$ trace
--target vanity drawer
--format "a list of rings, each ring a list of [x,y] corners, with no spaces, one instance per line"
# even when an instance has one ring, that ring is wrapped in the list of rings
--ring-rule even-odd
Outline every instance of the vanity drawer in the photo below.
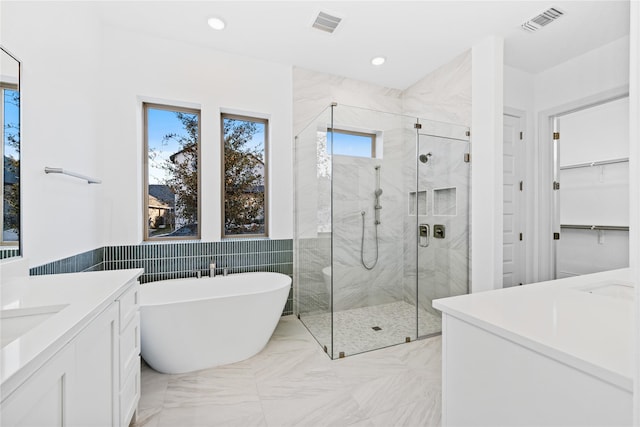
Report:
[[[122,294],[118,300],[119,301],[120,317],[120,331],[122,331],[129,326],[130,323],[139,311],[139,285],[137,282]]]
[[[126,381],[123,385],[120,392],[120,426],[128,426],[134,413],[137,409],[138,403],[140,396],[140,358],[138,355],[135,359],[133,368],[126,379]]]
[[[134,320],[120,333],[120,364],[121,368],[120,373],[120,384],[124,384],[133,367],[133,365],[137,363],[139,367],[140,343],[140,318],[139,313],[135,313]]]

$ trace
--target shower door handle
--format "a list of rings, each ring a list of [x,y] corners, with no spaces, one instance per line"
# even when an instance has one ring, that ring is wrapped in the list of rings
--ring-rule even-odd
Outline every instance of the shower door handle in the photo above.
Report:
[[[418,242],[420,247],[428,247],[429,245],[430,225],[428,224],[420,224],[418,228],[419,233],[418,234]]]

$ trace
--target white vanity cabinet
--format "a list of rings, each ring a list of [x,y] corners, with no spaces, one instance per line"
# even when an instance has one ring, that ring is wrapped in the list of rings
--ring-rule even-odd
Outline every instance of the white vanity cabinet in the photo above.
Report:
[[[633,349],[632,330],[635,321],[633,305],[633,285],[629,280],[629,270],[625,269],[437,300],[432,305],[443,312],[443,342],[442,426],[481,426],[631,426],[633,422]]]
[[[120,368],[118,378],[119,389],[118,394],[120,412],[119,417],[119,425],[127,426],[135,414],[140,396],[140,325],[139,302],[139,286],[137,285],[129,287],[119,299],[119,348],[118,359]]]
[[[34,368],[32,373],[12,391],[2,398],[0,420],[2,426],[83,426],[128,426],[135,414],[140,394],[140,348],[138,282],[134,279],[120,286],[111,302],[101,305],[98,312],[91,315],[86,324],[79,327],[77,333],[56,349],[54,354],[40,366]]]

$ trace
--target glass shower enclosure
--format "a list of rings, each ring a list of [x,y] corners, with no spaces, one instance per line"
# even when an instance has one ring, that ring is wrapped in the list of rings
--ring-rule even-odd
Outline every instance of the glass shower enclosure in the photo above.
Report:
[[[296,298],[294,311],[331,358],[338,358],[414,340],[441,332],[441,314],[430,306],[433,299],[467,293],[469,274],[469,146],[468,127],[333,103],[318,116],[295,138],[294,161],[294,282]]]

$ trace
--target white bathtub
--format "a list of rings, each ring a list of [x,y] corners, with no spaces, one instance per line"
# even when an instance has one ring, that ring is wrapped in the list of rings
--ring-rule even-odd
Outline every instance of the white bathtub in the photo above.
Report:
[[[179,279],[153,282],[142,285],[140,290],[141,316],[141,353],[146,362],[155,370],[165,373],[183,373],[231,363],[246,359],[260,352],[268,342],[280,318],[289,293],[292,278],[280,273],[258,272],[235,274],[224,277]]]

